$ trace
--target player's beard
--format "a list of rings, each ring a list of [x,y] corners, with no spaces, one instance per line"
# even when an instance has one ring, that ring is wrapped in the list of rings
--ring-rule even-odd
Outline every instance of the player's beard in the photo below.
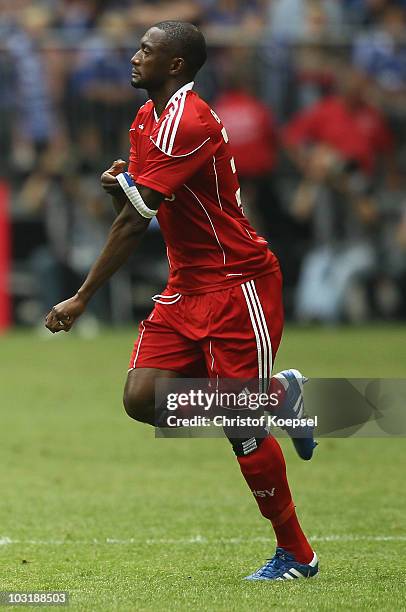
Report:
[[[139,89],[143,89],[148,90],[146,91],[154,90],[154,86],[149,82],[145,80],[140,76],[136,76],[138,77],[132,77],[131,82],[131,86],[134,88]]]
[[[147,84],[141,72],[137,71],[134,73],[133,71],[131,74],[131,86],[138,89],[145,89],[147,88]]]
[[[138,89],[139,88],[145,88],[143,84],[142,83],[142,77],[138,75],[136,76],[132,76],[131,79],[131,86]]]

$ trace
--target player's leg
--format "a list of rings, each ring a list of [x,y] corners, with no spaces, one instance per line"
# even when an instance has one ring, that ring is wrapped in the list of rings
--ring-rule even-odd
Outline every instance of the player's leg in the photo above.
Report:
[[[205,363],[199,345],[178,333],[170,323],[171,319],[176,317],[179,304],[166,304],[158,303],[148,318],[140,323],[138,338],[134,346],[129,365],[129,369],[125,386],[123,401],[125,409],[128,415],[135,420],[153,425],[161,426],[159,411],[155,407],[155,385],[157,379],[170,379],[195,375]]]
[[[181,377],[180,373],[170,370],[165,370],[154,368],[134,368],[128,372],[127,379],[125,386],[123,400],[124,406],[128,416],[138,421],[152,425],[160,425],[156,422],[157,416],[155,405],[155,385],[158,378],[168,379]]]
[[[240,287],[230,289],[227,297],[223,291],[212,295],[212,311],[216,313],[216,321],[213,326],[212,335],[205,352],[209,374],[214,377],[225,378],[258,378],[263,380],[265,388],[271,375],[273,359],[278,348],[282,332],[283,318],[281,295],[281,280],[279,275],[271,275],[244,284]],[[260,436],[257,429],[251,437],[244,432],[244,437],[235,436],[235,431],[228,434],[231,443],[242,473],[253,494],[262,515],[271,522],[276,536],[278,550],[282,549],[286,555],[295,559],[288,562],[307,566],[314,562],[314,554],[299,524],[287,479],[285,462],[281,448],[276,439],[264,429]],[[309,570],[309,576],[315,570]],[[298,573],[303,575],[299,568]]]

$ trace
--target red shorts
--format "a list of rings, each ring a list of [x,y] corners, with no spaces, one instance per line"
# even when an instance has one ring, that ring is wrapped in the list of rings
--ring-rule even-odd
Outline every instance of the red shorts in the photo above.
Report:
[[[153,298],[156,303],[151,315],[139,325],[139,335],[130,360],[129,368],[150,368],[175,371],[190,378],[216,377],[225,378],[270,378],[274,359],[279,346],[283,327],[282,282],[281,273],[277,272],[225,289],[204,294],[184,296],[166,289],[164,293]]]

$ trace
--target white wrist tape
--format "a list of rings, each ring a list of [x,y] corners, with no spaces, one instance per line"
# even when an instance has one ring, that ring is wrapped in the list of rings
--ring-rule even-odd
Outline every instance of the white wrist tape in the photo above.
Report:
[[[116,177],[119,183],[126,195],[129,200],[139,213],[139,214],[145,218],[150,219],[157,214],[157,210],[150,209],[145,203],[134,182],[128,171],[120,174]]]

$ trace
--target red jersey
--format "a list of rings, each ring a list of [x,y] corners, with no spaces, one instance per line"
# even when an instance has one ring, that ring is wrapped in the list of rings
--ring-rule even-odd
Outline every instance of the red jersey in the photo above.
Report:
[[[194,83],[189,83],[177,91],[170,99],[160,118],[156,114],[153,102],[149,100],[139,110],[130,130],[130,155],[129,172],[138,184],[154,189],[166,196],[159,208],[157,216],[166,245],[170,272],[168,287],[184,295],[204,293],[239,284],[277,270],[279,266],[275,255],[269,250],[265,239],[257,235],[244,215],[241,204],[240,191],[234,160],[229,147],[227,132],[215,113],[192,89]]]
[[[240,177],[248,178],[261,176],[272,171],[276,163],[277,151],[277,142],[275,124],[273,117],[269,109],[261,102],[246,92],[237,90],[224,93],[216,100],[215,107],[216,112],[220,115],[230,137],[231,147]]]
[[[390,151],[393,147],[393,140],[392,135],[383,117],[378,110],[366,103],[352,109],[338,96],[332,96],[324,99],[295,116],[284,129],[284,141],[287,146],[293,146],[305,142],[321,142],[331,146],[335,150],[342,154],[345,159],[357,161],[362,169],[368,174],[373,173],[378,155]]]

